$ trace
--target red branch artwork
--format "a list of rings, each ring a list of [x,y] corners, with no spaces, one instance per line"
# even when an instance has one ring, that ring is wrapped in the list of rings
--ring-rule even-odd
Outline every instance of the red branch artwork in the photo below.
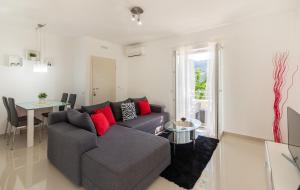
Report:
[[[293,87],[294,77],[298,70],[298,66],[292,74],[291,82],[289,86],[286,88],[286,92],[284,101],[281,104],[281,102],[283,98],[283,94],[282,92],[286,83],[286,79],[288,68],[288,62],[287,62],[289,54],[286,52],[282,52],[284,53],[278,53],[274,56],[273,61],[274,66],[273,75],[274,83],[273,90],[275,97],[273,107],[274,111],[273,132],[274,137],[274,141],[278,143],[281,143],[281,137],[280,122],[282,117],[282,113],[284,106],[286,103],[288,99],[289,94],[289,90]]]

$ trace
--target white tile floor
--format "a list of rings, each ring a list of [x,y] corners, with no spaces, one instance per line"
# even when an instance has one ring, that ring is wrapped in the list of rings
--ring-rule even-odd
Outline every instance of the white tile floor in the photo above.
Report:
[[[259,141],[232,135],[225,135],[219,144],[210,162],[195,186],[194,190],[264,190],[266,189],[265,181],[264,160],[264,145],[262,141]],[[56,190],[60,189],[64,190],[81,189],[72,184],[55,168],[48,162],[46,155],[46,149],[47,145],[45,139],[41,144],[37,144],[32,148],[25,148],[26,134],[16,136],[16,145],[14,151],[10,151],[5,144],[3,137],[0,137],[0,190]],[[147,190],[177,190],[182,189],[175,184],[159,177]]]

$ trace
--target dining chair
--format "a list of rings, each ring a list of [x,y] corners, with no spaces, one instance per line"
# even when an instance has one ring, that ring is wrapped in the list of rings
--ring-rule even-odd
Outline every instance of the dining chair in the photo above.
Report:
[[[76,96],[78,95],[74,94],[70,94],[68,101],[69,107],[72,109],[74,109],[76,101]]]
[[[7,97],[3,96],[2,98],[4,106],[6,110],[7,114],[6,126],[5,131],[4,138],[6,138],[8,130],[10,126],[10,122],[11,118],[9,109]]]
[[[62,95],[61,102],[62,102],[66,103],[68,99],[68,93],[63,93]],[[64,111],[65,110],[65,106],[60,106],[59,109],[59,111]]]
[[[63,93],[61,98],[61,102],[62,102],[66,103],[68,98],[68,93]],[[46,118],[47,120],[49,113],[50,112],[45,112],[47,113],[42,113],[42,115],[44,119],[44,122]],[[65,110],[65,106],[59,106],[59,111],[64,111]]]
[[[15,104],[15,100],[12,98],[8,98],[8,105],[10,113],[11,119],[10,123],[11,125],[10,129],[9,134],[8,144],[11,143],[11,150],[13,150],[14,149],[15,137],[17,129],[26,128],[27,128],[27,116],[19,117],[17,112]],[[41,135],[42,129],[41,131],[42,125],[41,127],[42,121],[36,118],[34,118],[34,126],[37,127],[37,126],[40,127],[39,142],[41,142]],[[13,132],[11,131],[12,129],[13,131]],[[14,134],[11,134],[12,133]]]

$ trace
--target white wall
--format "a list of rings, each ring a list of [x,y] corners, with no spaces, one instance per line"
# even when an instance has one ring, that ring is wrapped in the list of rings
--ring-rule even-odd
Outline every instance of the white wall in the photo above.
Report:
[[[275,52],[289,50],[291,56],[290,63],[293,69],[295,64],[299,64],[299,60],[296,60],[295,44],[296,34],[296,25],[297,21],[295,11],[263,16],[246,20],[240,23],[236,23],[229,26],[207,31],[145,43],[146,56],[128,59],[128,95],[132,97],[139,97],[145,95],[154,103],[158,103],[166,105],[169,111],[174,114],[174,104],[173,100],[174,94],[172,69],[174,64],[173,53],[176,47],[210,41],[216,41],[221,42],[224,46],[224,68],[223,72],[224,92],[224,127],[225,131],[256,137],[268,139],[272,139],[272,126],[273,114],[272,105],[273,99],[272,84],[273,84],[272,73],[273,67],[272,62],[272,58]],[[299,85],[295,85],[299,90],[292,90],[291,94],[300,97],[300,90]],[[288,104],[299,103],[291,98]],[[284,122],[282,126],[285,136],[286,126]],[[300,82],[299,76],[294,83],[299,84]]]
[[[90,37],[84,37],[76,40],[76,52],[75,70],[73,78],[74,78],[75,88],[77,90],[77,94],[79,95],[77,103],[81,105],[90,105],[90,68],[91,56],[97,56],[101,57],[110,58],[116,60],[116,73],[117,77],[116,82],[117,83],[116,90],[116,96],[117,100],[121,100],[127,98],[127,61],[124,56],[123,49],[121,45],[116,44],[101,40]]]
[[[16,102],[31,101],[37,101],[37,96],[39,92],[47,92],[49,99],[60,99],[62,92],[66,92],[73,93],[73,76],[72,68],[74,49],[73,38],[66,37],[48,34],[46,38],[47,42],[46,56],[51,56],[54,60],[54,65],[49,69],[48,73],[34,73],[32,63],[24,61],[24,67],[16,68],[12,67],[8,67],[7,58],[8,55],[17,55],[25,57],[25,49],[36,49],[36,34],[34,29],[31,30],[19,28],[14,28],[2,27],[0,31],[0,96],[6,96],[15,98]],[[6,117],[6,112],[1,101],[0,108],[0,134],[3,133]]]

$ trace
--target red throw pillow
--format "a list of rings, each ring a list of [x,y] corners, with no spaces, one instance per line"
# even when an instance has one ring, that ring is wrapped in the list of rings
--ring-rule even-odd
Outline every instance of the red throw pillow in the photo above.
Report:
[[[151,110],[150,105],[148,101],[149,100],[140,100],[138,103],[140,110],[140,115],[146,115],[151,113]]]
[[[93,122],[96,129],[98,135],[101,136],[105,134],[106,132],[110,127],[109,123],[107,119],[103,113],[96,113],[92,115],[91,114],[91,118]]]
[[[113,114],[110,106],[105,106],[107,107],[101,108],[96,110],[95,113],[103,113],[107,119],[110,125],[110,126],[116,124],[116,121]]]

